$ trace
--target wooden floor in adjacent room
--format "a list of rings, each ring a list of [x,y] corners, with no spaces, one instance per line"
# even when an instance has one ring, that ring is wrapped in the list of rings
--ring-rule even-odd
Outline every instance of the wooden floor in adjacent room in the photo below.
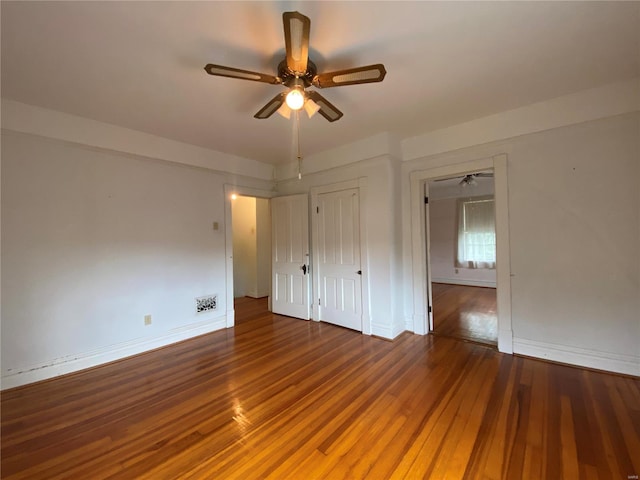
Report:
[[[418,479],[627,479],[640,474],[640,380],[501,354],[492,348],[433,335],[421,336],[405,333],[392,342],[331,325],[283,317],[266,312],[266,300],[241,299],[237,303],[237,326],[84,372],[3,392],[1,401],[2,431],[1,459],[2,479],[259,479]]]
[[[434,324],[434,333],[449,337],[491,345],[497,346],[497,320],[496,307],[497,301],[495,288],[490,288],[437,283],[432,283],[432,297]]]

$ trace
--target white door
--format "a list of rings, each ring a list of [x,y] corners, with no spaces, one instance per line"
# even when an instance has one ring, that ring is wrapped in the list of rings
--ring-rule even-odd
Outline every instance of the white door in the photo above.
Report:
[[[319,300],[318,311],[320,320],[356,330],[362,331],[362,293],[360,247],[359,202],[358,188],[318,195],[318,230],[318,260]]]
[[[272,312],[303,319],[310,319],[309,282],[309,242],[308,219],[308,201],[307,194],[271,198],[272,229]]]

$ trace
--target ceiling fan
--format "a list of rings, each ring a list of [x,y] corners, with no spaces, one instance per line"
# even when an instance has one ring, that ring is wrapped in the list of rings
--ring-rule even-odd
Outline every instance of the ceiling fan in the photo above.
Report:
[[[436,182],[447,181],[459,178],[461,178],[459,185],[463,187],[477,185],[476,178],[493,178],[493,172],[479,172],[477,173],[468,174],[461,176],[448,178],[435,180]]]
[[[307,87],[325,88],[382,81],[387,73],[382,63],[318,74],[316,66],[308,57],[310,29],[310,19],[298,12],[284,12],[283,17],[286,56],[278,66],[276,76],[208,63],[204,69],[210,75],[227,77],[286,86],[290,90],[278,94],[253,116],[259,119],[266,119],[277,111],[289,118],[290,112],[304,108],[310,118],[317,111],[331,123],[343,117],[343,113],[314,90],[307,91]]]

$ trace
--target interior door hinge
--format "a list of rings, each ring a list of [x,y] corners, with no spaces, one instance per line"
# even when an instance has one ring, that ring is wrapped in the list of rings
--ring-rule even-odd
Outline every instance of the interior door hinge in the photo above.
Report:
[[[429,199],[426,195],[424,198],[424,203],[427,204],[429,203]]]
[[[316,209],[317,213],[319,213],[319,206],[317,206]]]
[[[428,313],[432,313],[432,307],[430,304],[428,307]]]

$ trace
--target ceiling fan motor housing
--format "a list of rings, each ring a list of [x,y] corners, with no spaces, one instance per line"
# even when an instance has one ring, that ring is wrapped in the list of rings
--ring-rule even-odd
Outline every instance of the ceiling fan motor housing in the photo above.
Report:
[[[304,76],[296,76],[288,67],[285,58],[278,66],[278,76],[281,80],[282,84],[290,88],[294,86],[296,77],[303,81],[304,88],[311,86],[314,78],[317,74],[317,69],[315,64],[309,60],[307,64],[307,69]]]

